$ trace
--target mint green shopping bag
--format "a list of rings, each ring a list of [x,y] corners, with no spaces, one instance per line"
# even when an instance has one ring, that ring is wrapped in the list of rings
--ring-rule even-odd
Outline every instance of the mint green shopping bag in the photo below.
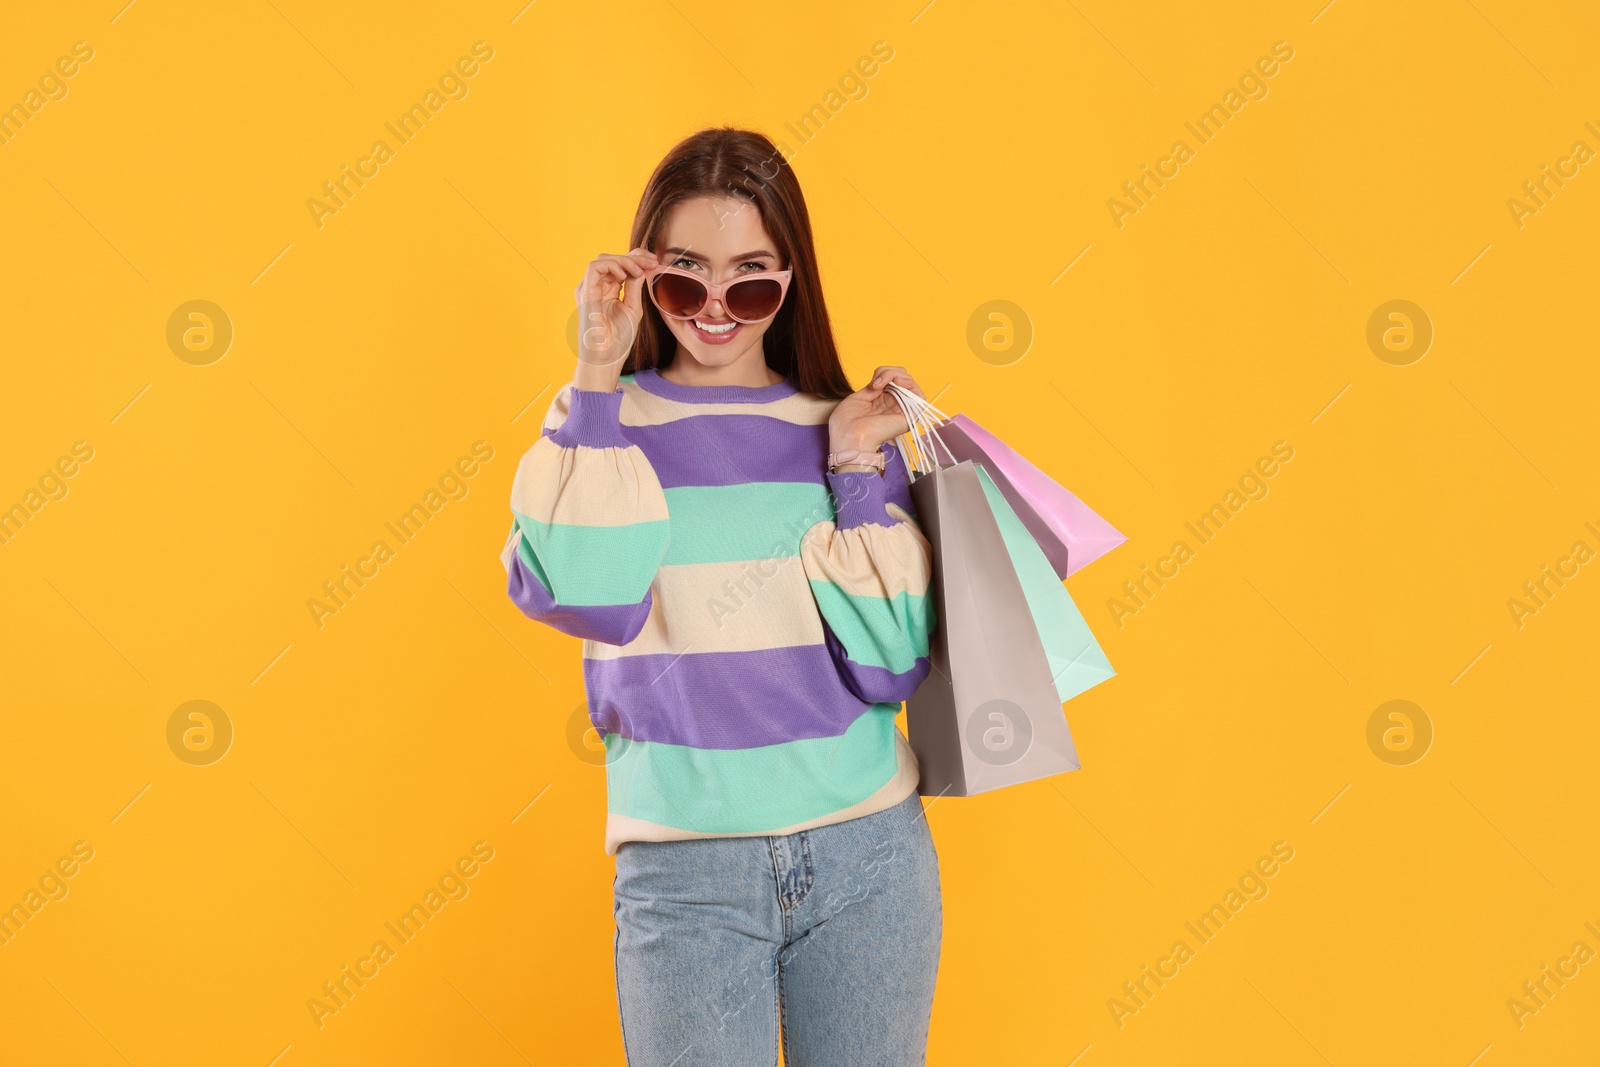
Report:
[[[977,473],[999,528],[1047,655],[1062,704],[1115,675],[1115,671],[1040,546],[983,467],[977,465]]]

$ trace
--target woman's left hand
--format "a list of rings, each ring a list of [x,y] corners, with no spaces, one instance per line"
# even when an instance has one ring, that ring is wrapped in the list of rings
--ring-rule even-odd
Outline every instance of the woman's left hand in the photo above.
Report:
[[[840,401],[829,419],[830,452],[839,453],[854,450],[871,453],[909,428],[903,410],[886,388],[891,381],[925,399],[925,394],[906,369],[899,366],[879,366],[866,386]]]

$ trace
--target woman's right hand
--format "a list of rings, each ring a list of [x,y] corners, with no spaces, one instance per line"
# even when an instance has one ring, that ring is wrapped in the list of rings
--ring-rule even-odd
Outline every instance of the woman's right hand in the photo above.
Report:
[[[590,262],[575,293],[578,310],[578,361],[573,380],[574,388],[587,391],[613,392],[617,388],[624,362],[631,349],[643,317],[643,271],[658,265],[658,256],[641,246],[626,254],[601,254]],[[617,299],[619,287],[623,287],[623,299]]]

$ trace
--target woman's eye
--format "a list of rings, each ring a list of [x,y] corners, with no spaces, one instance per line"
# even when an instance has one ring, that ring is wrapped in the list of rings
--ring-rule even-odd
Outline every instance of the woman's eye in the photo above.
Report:
[[[700,266],[696,262],[683,257],[679,257],[671,263],[671,266],[681,269],[691,269]]]

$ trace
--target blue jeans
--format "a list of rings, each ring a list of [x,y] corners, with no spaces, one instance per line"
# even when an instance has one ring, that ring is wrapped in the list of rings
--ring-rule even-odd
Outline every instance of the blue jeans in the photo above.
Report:
[[[624,842],[615,854],[616,979],[628,1067],[759,1067],[776,1064],[780,1026],[786,1067],[898,1067],[923,1064],[942,935],[942,905],[937,854],[917,793],[893,807],[864,817],[785,835]]]

